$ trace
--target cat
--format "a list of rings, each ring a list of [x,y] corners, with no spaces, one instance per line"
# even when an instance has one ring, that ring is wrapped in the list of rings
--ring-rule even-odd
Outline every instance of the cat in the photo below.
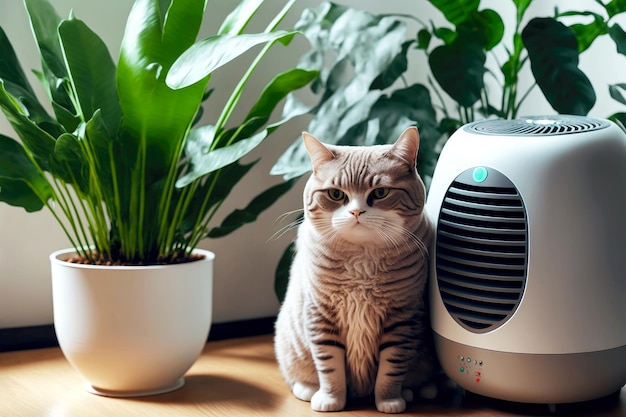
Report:
[[[404,131],[393,145],[357,146],[325,145],[308,133],[303,133],[303,140],[312,162],[313,171],[306,184],[303,195],[304,217],[298,229],[295,252],[286,294],[275,324],[275,353],[280,370],[296,398],[311,402],[311,408],[318,411],[338,411],[344,409],[348,398],[373,395],[377,409],[385,413],[403,413],[415,390],[427,381],[436,368],[427,305],[428,251],[434,231],[424,211],[425,187],[415,168],[420,138],[415,126]]]

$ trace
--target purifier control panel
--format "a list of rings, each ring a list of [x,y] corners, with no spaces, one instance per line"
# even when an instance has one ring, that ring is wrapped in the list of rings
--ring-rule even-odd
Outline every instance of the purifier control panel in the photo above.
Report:
[[[483,367],[484,363],[482,359],[474,357],[468,355],[458,354],[458,371],[462,374],[476,383],[480,383],[480,382],[483,377]]]

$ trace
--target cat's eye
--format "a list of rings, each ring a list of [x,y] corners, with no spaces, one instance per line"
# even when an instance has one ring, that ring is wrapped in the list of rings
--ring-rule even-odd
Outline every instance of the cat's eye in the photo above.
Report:
[[[382,188],[377,188],[372,191],[371,196],[375,199],[382,199],[386,197],[389,193],[389,188],[387,187],[380,187]]]
[[[345,193],[342,191],[338,189],[333,188],[328,190],[328,194],[331,199],[335,201],[340,201],[344,199],[345,197]]]

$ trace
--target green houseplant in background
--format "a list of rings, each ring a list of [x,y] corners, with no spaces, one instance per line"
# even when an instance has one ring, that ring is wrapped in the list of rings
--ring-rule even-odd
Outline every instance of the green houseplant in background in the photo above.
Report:
[[[510,0],[515,9],[511,39],[505,39],[505,25],[501,16],[492,9],[480,9],[480,0],[428,0],[433,11],[440,12],[447,22],[443,25],[422,21],[417,17],[429,14],[420,9],[415,15],[371,14],[366,11],[326,2],[304,11],[295,27],[306,35],[312,46],[301,58],[299,66],[320,71],[320,75],[311,85],[314,105],[301,104],[312,116],[307,130],[327,143],[345,145],[366,145],[391,143],[407,125],[418,125],[421,139],[418,169],[428,187],[441,148],[450,135],[465,123],[486,117],[516,118],[522,104],[532,89],[539,86],[546,100],[557,113],[586,115],[596,102],[596,94],[588,78],[578,67],[579,57],[599,36],[610,36],[617,44],[617,53],[625,55],[626,35],[614,19],[626,10],[625,0],[597,1],[604,13],[554,10],[554,16],[524,19],[532,0]],[[290,180],[310,171],[310,162],[301,140],[297,139],[275,164],[271,172]],[[275,289],[280,300],[284,295],[293,248],[290,244],[279,263],[276,273]],[[521,72],[530,67],[535,83],[523,91],[519,78]],[[406,77],[409,71],[426,73],[427,83],[408,84]],[[623,93],[626,84],[610,86],[611,96],[626,105]],[[422,54],[429,66],[420,69],[411,65],[414,54]],[[573,16],[583,17],[588,23],[565,24]],[[407,34],[407,21],[418,25],[417,33]],[[624,112],[609,118],[625,120]],[[489,54],[496,56],[496,60],[487,61]],[[298,97],[293,95],[289,98],[297,103]]]
[[[278,42],[287,45],[297,32],[277,29],[294,2],[289,0],[261,33],[243,33],[263,0],[243,0],[225,19],[215,35],[196,42],[207,0],[136,0],[129,15],[117,64],[100,38],[85,23],[74,16],[62,20],[47,0],[24,0],[40,54],[42,69],[36,73],[51,104],[52,114],[39,102],[4,31],[0,29],[0,106],[20,140],[0,135],[0,201],[34,212],[48,207],[72,244],[76,266],[70,267],[66,253],[52,257],[55,328],[63,351],[76,368],[89,368],[100,362],[100,370],[86,369],[93,392],[143,394],[180,387],[180,377],[196,358],[206,338],[210,319],[210,269],[202,279],[190,272],[175,272],[175,284],[136,284],[133,277],[121,280],[119,288],[96,289],[97,280],[89,281],[86,300],[77,292],[61,294],[73,279],[54,276],[60,269],[69,268],[74,277],[85,273],[89,264],[114,265],[94,268],[123,275],[139,265],[148,265],[149,275],[159,275],[162,264],[183,263],[188,268],[203,256],[212,262],[212,253],[199,254],[194,249],[203,238],[223,235],[252,220],[291,185],[287,181],[258,194],[247,207],[230,214],[219,227],[208,227],[215,213],[234,186],[255,163],[241,164],[239,160],[298,112],[292,111],[281,120],[272,122],[269,117],[289,92],[302,87],[318,74],[316,70],[291,68],[271,79],[241,122],[231,120],[249,78],[270,48]],[[211,74],[257,45],[261,49],[248,64],[247,69],[224,103],[212,103]],[[203,105],[221,108],[217,121],[197,127]],[[196,335],[177,333],[151,338],[153,329],[197,328]],[[96,337],[91,330],[108,328],[116,335],[127,335],[131,342]],[[67,324],[64,319],[91,317],[115,322]],[[143,329],[126,328],[135,315],[148,319]],[[135,286],[139,290],[128,312],[123,312],[121,297],[128,300]],[[112,349],[103,357],[95,357],[85,350],[90,343],[100,350]],[[188,291],[173,295],[178,303],[168,307],[165,299],[179,288]],[[156,300],[149,301],[149,288],[164,285],[158,292]],[[142,381],[129,376],[118,377],[114,374],[145,374]],[[166,316],[158,319],[145,312],[150,308]],[[179,309],[192,316],[171,319]],[[189,275],[197,287],[188,286],[183,278]],[[200,303],[196,310],[184,307],[193,301]],[[106,312],[83,311],[101,305]],[[167,376],[155,376],[153,369],[163,369]],[[183,352],[173,352],[174,344],[180,344]]]

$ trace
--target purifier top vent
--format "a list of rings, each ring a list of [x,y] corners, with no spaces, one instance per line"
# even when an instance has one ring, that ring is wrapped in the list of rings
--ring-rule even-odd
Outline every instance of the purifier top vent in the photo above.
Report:
[[[548,116],[530,117],[511,120],[496,119],[484,120],[476,122],[466,125],[464,129],[469,132],[486,135],[504,135],[547,136],[586,132],[607,128],[611,124],[607,121],[581,116],[562,115],[558,116]]]

